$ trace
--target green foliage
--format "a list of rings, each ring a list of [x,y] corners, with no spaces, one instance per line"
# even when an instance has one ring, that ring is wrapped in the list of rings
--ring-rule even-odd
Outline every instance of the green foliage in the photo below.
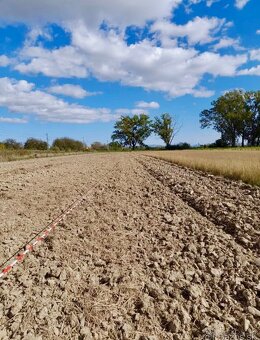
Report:
[[[97,141],[91,144],[91,149],[95,150],[96,151],[106,151],[108,149],[107,145]]]
[[[175,125],[173,121],[173,118],[168,113],[164,113],[159,117],[155,117],[155,120],[153,124],[153,129],[154,133],[158,135],[164,142],[166,144],[166,148],[169,149],[173,139],[175,131]]]
[[[167,148],[170,150],[184,150],[191,149],[191,145],[189,143],[185,142],[181,143],[180,143],[173,145],[171,145]]]
[[[122,146],[119,142],[113,141],[108,144],[109,150],[114,151],[120,151],[122,150]]]
[[[134,115],[133,117],[127,116],[122,116],[116,123],[114,127],[115,129],[112,136],[112,141],[117,141],[123,146],[129,147],[133,150],[135,150],[137,146],[144,146],[144,142],[150,135],[152,131],[152,125],[148,115],[144,114],[139,115]]]
[[[55,148],[56,150],[63,151],[68,151],[66,152],[75,151],[83,151],[87,148],[86,147],[81,141],[73,140],[74,139],[63,137],[65,138],[61,138],[55,139],[52,145],[52,149]]]
[[[48,149],[48,145],[47,142],[38,139],[32,138],[27,139],[27,140],[24,145],[24,149],[39,150],[46,150]]]
[[[6,149],[17,150],[22,149],[22,144],[13,139],[6,139],[3,143]]]
[[[212,102],[212,106],[210,109],[202,111],[200,115],[201,128],[206,128],[211,127],[221,133],[221,140],[228,145],[236,146],[239,139],[241,137],[243,147],[246,139],[249,145],[259,145],[260,141],[260,91],[256,92],[244,92],[240,90],[235,90],[226,93],[215,101]]]

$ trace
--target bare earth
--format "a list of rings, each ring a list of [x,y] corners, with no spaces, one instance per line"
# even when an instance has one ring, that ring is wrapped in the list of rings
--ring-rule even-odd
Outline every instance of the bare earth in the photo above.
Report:
[[[0,164],[0,258],[2,263],[72,202],[96,184],[81,206],[74,210],[47,240],[43,243],[6,277],[0,281],[0,339],[135,339],[146,340],[169,339],[215,339],[222,339],[230,333],[236,339],[259,339],[260,329],[260,261],[259,257],[260,241],[260,190],[251,186],[190,170],[137,153],[85,155],[23,161]]]

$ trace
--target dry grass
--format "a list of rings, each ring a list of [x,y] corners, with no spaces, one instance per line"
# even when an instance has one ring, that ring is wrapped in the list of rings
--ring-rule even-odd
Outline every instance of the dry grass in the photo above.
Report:
[[[250,184],[260,186],[260,149],[244,149],[246,150],[238,149],[231,149],[229,150],[193,150],[148,152],[145,154],[152,156],[168,161],[195,169],[237,180],[241,180]]]

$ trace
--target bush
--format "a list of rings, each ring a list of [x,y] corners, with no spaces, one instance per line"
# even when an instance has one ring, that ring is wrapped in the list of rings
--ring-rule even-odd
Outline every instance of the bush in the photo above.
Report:
[[[0,143],[0,150],[5,150],[5,146],[4,143]]]
[[[97,141],[97,142],[92,143],[91,145],[91,149],[95,150],[96,151],[104,151],[108,149],[107,145],[106,144],[102,144],[102,143]]]
[[[32,138],[30,138],[25,142],[24,147],[25,149],[40,150],[46,150],[48,149],[48,145],[47,142],[38,139]]]
[[[228,143],[222,139],[219,139],[217,140],[213,143],[209,145],[209,148],[223,148],[228,147]]]
[[[3,143],[6,149],[17,150],[22,149],[22,144],[13,139],[8,139],[3,142],[5,143]]]
[[[55,139],[52,145],[52,150],[53,148],[57,149],[57,148],[61,151],[68,151],[66,152],[75,151],[83,151],[87,148],[86,147],[81,141],[79,141],[64,137],[65,138],[61,138]]]
[[[182,150],[191,149],[191,145],[189,143],[183,142],[185,143],[174,144],[176,145],[171,145],[166,149],[171,150]]]
[[[114,141],[116,142],[111,142],[108,144],[109,148],[109,150],[116,151],[121,151],[122,149],[122,145],[118,142]]]

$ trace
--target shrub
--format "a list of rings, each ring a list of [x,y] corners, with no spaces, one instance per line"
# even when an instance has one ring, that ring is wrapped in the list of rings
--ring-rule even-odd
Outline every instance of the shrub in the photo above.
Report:
[[[115,142],[111,142],[107,145],[109,146],[109,150],[116,151],[120,151],[122,150],[122,146],[119,142],[113,141]]]
[[[13,139],[8,139],[4,141],[4,145],[6,149],[10,149],[15,150],[22,149],[22,144]]]
[[[96,151],[103,151],[108,149],[107,145],[105,144],[101,144],[103,143],[97,141],[91,144],[91,148]]]
[[[190,147],[192,146],[188,143],[184,142],[185,143],[174,144],[176,145],[171,145],[166,149],[171,150],[184,150],[192,148]]]
[[[47,142],[38,139],[32,138],[30,138],[25,142],[24,147],[25,149],[40,150],[46,150],[48,149],[48,145]]]
[[[86,149],[85,145],[80,141],[71,139],[72,138],[63,137],[65,138],[61,138],[55,139],[52,145],[52,148],[57,148],[61,151],[68,151],[66,152],[73,151],[82,151]]]

